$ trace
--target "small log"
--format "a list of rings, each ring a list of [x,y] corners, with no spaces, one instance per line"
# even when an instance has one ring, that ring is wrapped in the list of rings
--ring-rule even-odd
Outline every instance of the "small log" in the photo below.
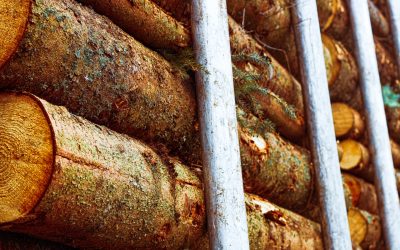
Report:
[[[351,207],[355,207],[366,211],[372,214],[378,214],[378,203],[375,188],[373,185],[361,179],[356,177],[349,174],[343,173],[342,177],[345,190],[349,193],[351,201]]]
[[[368,5],[371,22],[372,28],[374,35],[378,36],[379,37],[386,37],[390,35],[390,25],[386,18],[373,1],[369,0],[368,1]]]
[[[341,138],[349,138],[356,139],[360,137],[364,132],[365,128],[364,121],[359,112],[358,112],[344,103],[332,103],[332,112],[333,118],[336,137]]]
[[[0,149],[1,159],[0,170],[0,229],[28,234],[80,248],[111,249],[184,249],[199,244],[206,235],[205,211],[201,181],[194,172],[174,158],[157,155],[151,148],[136,140],[91,123],[84,119],[70,114],[65,108],[54,106],[29,94],[4,93],[0,95],[0,126],[1,130]],[[263,199],[250,195],[246,199],[251,249],[289,248],[294,249],[322,249],[319,225],[293,213],[280,208]],[[208,248],[202,244],[201,249]]]
[[[188,29],[166,13],[165,11],[151,1],[147,0],[134,1],[128,0],[77,0],[83,4],[89,5],[95,9],[99,13],[107,16],[115,22],[119,26],[128,33],[133,35],[138,40],[151,48],[176,50],[190,46],[191,46],[191,37]]]
[[[400,169],[400,145],[395,142],[391,139],[390,142],[391,146],[391,150],[392,154],[394,167]]]
[[[391,107],[385,106],[386,115],[387,119],[389,132],[390,136],[396,143],[400,144],[400,107]]]
[[[372,163],[370,165],[370,159],[368,150],[363,144],[351,139],[347,139],[339,143],[343,151],[343,155],[340,161],[340,165],[341,169],[347,171],[368,181],[373,183],[373,176],[374,176]]]
[[[358,245],[362,247],[362,249],[376,249],[381,240],[381,229],[379,217],[372,215],[365,211],[353,208],[350,208],[348,212],[348,219],[350,230],[351,237],[353,244]]]
[[[73,250],[73,248],[55,243],[30,237],[30,236],[19,234],[0,232],[0,249],[3,250]]]

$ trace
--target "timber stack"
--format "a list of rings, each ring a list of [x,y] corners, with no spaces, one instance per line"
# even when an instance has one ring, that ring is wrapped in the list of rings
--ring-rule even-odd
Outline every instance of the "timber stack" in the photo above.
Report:
[[[192,49],[189,0],[0,0],[0,249],[209,249],[202,175],[201,150],[195,93],[194,72],[204,70],[196,61]],[[323,249],[315,171],[309,150],[301,83],[289,0],[262,1],[227,0],[229,29],[240,145],[250,243],[250,249]],[[317,0],[329,87],[351,235],[354,247],[358,249],[380,249],[384,247],[379,219],[379,211],[364,119],[357,66],[355,62],[347,8],[343,0]],[[396,70],[385,6],[381,1],[369,1],[370,10],[388,119],[394,165],[400,169],[400,83]],[[395,173],[400,187],[400,170]]]

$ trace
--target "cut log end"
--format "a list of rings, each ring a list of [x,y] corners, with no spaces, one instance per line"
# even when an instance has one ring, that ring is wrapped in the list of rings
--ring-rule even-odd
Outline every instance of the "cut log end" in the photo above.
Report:
[[[52,173],[52,168],[54,160],[54,152],[52,130],[49,124],[48,120],[39,104],[34,98],[27,94],[2,93],[0,96],[0,194],[0,224],[10,222],[18,219],[31,211],[38,202],[46,189]]]
[[[341,142],[340,143],[340,147],[342,148],[343,152],[342,158],[341,158],[340,162],[340,166],[342,170],[352,170],[356,168],[362,169],[367,167],[369,163],[369,158],[368,149],[365,148],[365,146],[358,142],[354,140],[349,139]]]
[[[31,0],[21,0],[19,1],[0,1],[0,64],[0,68],[13,55],[17,48],[23,36],[28,19],[30,8]]]
[[[334,123],[335,133],[337,137],[341,137],[358,138],[364,131],[364,123],[360,114],[345,103],[332,103],[332,112]]]
[[[372,215],[365,211],[353,208],[350,208],[348,212],[348,219],[351,237],[353,244],[361,246],[362,249],[376,249],[376,247],[379,243],[381,238],[381,228],[379,220],[377,216]]]

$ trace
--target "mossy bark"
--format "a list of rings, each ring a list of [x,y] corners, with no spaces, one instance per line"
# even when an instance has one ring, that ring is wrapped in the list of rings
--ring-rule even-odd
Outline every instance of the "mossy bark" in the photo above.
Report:
[[[46,116],[52,131],[54,151],[53,173],[49,173],[51,181],[41,197],[35,200],[38,204],[32,209],[27,211],[18,218],[1,225],[1,229],[29,234],[81,248],[112,249],[182,249],[196,246],[202,249],[209,247],[203,244],[206,239],[206,227],[202,185],[198,175],[172,157],[158,155],[149,147],[138,141],[87,121],[71,114],[64,108],[52,105],[31,95],[9,94],[1,99],[27,103],[27,99],[35,101],[31,106],[37,116]],[[294,249],[322,249],[319,225],[293,213],[280,208],[259,197],[248,195],[246,201],[251,249],[287,248]],[[20,147],[16,147],[16,154],[10,157],[18,157],[17,153],[25,153],[22,145],[28,141],[19,141]],[[19,118],[21,126],[36,129],[32,124],[26,124],[29,120]],[[16,133],[12,130],[2,132],[7,135]],[[41,139],[33,137],[27,140],[32,141]],[[12,115],[20,117],[16,110]],[[9,143],[0,140],[1,145]],[[7,119],[1,119],[5,124]]]
[[[304,120],[304,109],[300,84],[274,59],[233,20],[229,17],[229,22],[231,46],[233,55],[259,55],[263,58],[270,58],[271,70],[267,69],[259,63],[252,62],[244,56],[241,60],[234,60],[234,65],[240,70],[262,76],[261,79],[254,82],[262,87],[267,88],[277,95],[289,104],[292,105],[296,112],[296,117],[290,117],[287,113],[284,106],[280,103],[278,99],[270,95],[250,93],[251,101],[248,97],[245,101],[261,119],[268,118],[275,123],[278,131],[289,138],[298,138],[304,135],[305,131]],[[166,13],[159,7],[149,0],[134,1],[128,0],[97,1],[89,0],[80,0],[80,2],[91,6],[100,13],[105,15],[130,34],[151,48],[166,50],[177,50],[175,48],[190,47],[190,33],[187,28]],[[180,37],[184,44],[178,40],[174,40],[175,37]],[[235,79],[236,83],[240,82],[241,79]],[[187,58],[188,62],[192,58]],[[166,41],[161,43],[159,40]],[[163,33],[169,34],[164,36]],[[166,36],[166,39],[161,38]]]
[[[165,143],[172,150],[171,155],[178,155],[192,164],[199,164],[200,146],[196,118],[196,103],[190,80],[186,81],[178,77],[174,68],[157,54],[147,49],[105,19],[72,1],[38,0],[32,3],[32,14],[29,18],[28,28],[16,54],[4,67],[0,72],[0,87],[26,90],[59,105],[66,105],[72,112],[99,124],[103,124],[115,130],[150,142]],[[243,128],[256,133],[268,136],[265,140],[266,150],[262,151],[254,147],[251,141],[241,142],[242,158],[252,162],[242,168],[252,176],[257,176],[257,180],[248,179],[245,187],[257,186],[256,190],[263,194],[271,193],[274,202],[288,207],[301,209],[313,192],[313,168],[309,160],[308,152],[303,149],[299,150],[276,134],[267,131],[260,119],[253,119],[253,129],[247,125]],[[270,185],[272,178],[266,175],[257,175],[258,172],[267,173],[286,173],[282,175],[271,175],[276,177]],[[253,134],[249,135],[242,131],[241,138],[253,138]],[[275,190],[280,190],[281,195],[274,195]],[[279,151],[272,146],[279,145]],[[284,159],[291,155],[292,160]]]
[[[188,29],[166,13],[158,6],[150,0],[81,0],[77,0],[81,3],[93,7],[97,12],[110,18],[119,26],[128,33],[132,35],[138,40],[147,46],[152,48],[178,50],[178,49],[191,46],[191,37]]]

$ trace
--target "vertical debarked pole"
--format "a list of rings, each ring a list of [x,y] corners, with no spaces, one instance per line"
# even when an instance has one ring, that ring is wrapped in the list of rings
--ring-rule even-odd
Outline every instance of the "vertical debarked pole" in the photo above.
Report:
[[[375,171],[375,185],[377,190],[381,217],[386,246],[389,249],[397,250],[400,249],[400,204],[396,186],[394,168],[392,158],[386,119],[379,75],[372,31],[368,9],[367,0],[347,0],[348,4],[354,39],[356,57],[359,68],[361,81],[360,81],[366,117],[368,135],[370,140],[369,144]]]
[[[399,75],[400,75],[400,0],[387,0],[387,5],[389,12],[390,15],[391,31],[393,38],[395,48],[396,52],[396,57],[397,67]]]
[[[305,99],[308,125],[311,144],[311,148],[317,176],[317,185],[319,192],[322,215],[322,225],[325,248],[327,249],[348,250],[352,249],[342,182],[337,151],[329,93],[319,24],[318,20],[317,9],[315,0],[295,0],[295,5],[293,9],[293,20],[295,25],[296,41],[299,55],[300,67],[302,75],[303,89]]]
[[[233,80],[226,4],[225,0],[192,0],[192,25],[194,45],[197,61],[204,67],[196,74],[197,86],[197,95],[199,110],[199,115],[203,153],[204,177],[209,235],[210,239],[211,249],[249,249],[249,244],[244,195],[240,158]]]

